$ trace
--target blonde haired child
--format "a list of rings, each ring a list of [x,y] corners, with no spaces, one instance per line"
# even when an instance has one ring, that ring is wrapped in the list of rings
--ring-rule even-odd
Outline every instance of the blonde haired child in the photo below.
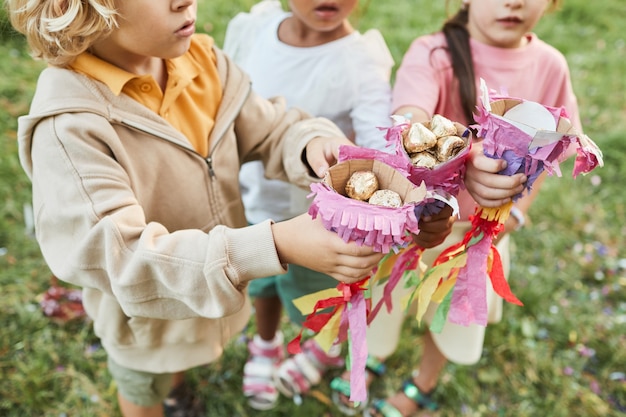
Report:
[[[338,146],[351,143],[328,119],[312,118],[297,109],[286,110],[284,99],[265,100],[251,90],[249,78],[205,35],[195,35],[197,0],[58,0],[50,1],[10,0],[6,2],[13,27],[25,34],[33,55],[51,65],[41,73],[29,114],[18,119],[19,158],[32,183],[36,235],[44,257],[52,272],[64,281],[83,287],[84,305],[108,355],[109,368],[117,384],[120,409],[125,416],[157,416],[185,412],[176,398],[165,399],[170,391],[180,392],[183,371],[218,359],[229,339],[243,328],[251,315],[246,290],[249,281],[264,276],[285,273],[290,262],[314,269],[346,282],[355,282],[369,272],[382,256],[367,247],[346,243],[305,214],[277,224],[270,220],[247,227],[237,179],[242,162],[262,159],[269,177],[299,184],[306,188],[334,162]]]

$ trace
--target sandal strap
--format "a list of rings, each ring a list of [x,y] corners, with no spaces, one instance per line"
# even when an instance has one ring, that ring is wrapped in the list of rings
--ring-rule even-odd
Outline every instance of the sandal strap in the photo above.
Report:
[[[347,380],[340,377],[336,377],[331,380],[330,386],[331,390],[336,391],[342,394],[348,398],[351,394],[350,381]]]
[[[320,383],[323,373],[330,367],[338,367],[343,365],[344,361],[342,357],[330,357],[326,353],[313,339],[309,339],[302,345],[302,351],[289,358],[281,364],[277,372],[276,379],[277,388],[287,396],[292,397],[296,394],[303,394],[309,391],[310,387]]]
[[[243,373],[242,384],[243,394],[247,398],[249,406],[256,410],[267,410],[274,407],[278,399],[279,394],[274,381],[274,377],[279,363],[283,360],[284,356],[283,340],[281,332],[278,332],[273,344],[259,344],[260,336],[256,335],[248,344],[249,356],[244,366]]]
[[[343,366],[345,362],[342,356],[331,356],[321,348],[315,340],[309,339],[302,345],[302,352],[313,361],[316,367],[322,372],[329,368],[335,368]]]
[[[384,363],[374,356],[368,354],[366,361],[366,369],[378,377],[382,376],[386,371],[386,367]]]
[[[432,400],[431,396],[433,391],[427,394],[422,392],[415,384],[412,379],[407,379],[402,386],[402,392],[410,399],[417,404],[418,408],[428,410],[434,411],[438,409],[437,403]],[[384,417],[403,417],[402,413],[387,401],[383,399],[373,400],[371,407],[371,410]],[[372,416],[371,412],[364,414],[370,416]]]
[[[256,339],[259,336],[255,336],[253,339],[249,341],[248,345],[248,349],[250,354],[252,358],[259,359],[263,358],[275,363],[281,362],[284,358],[285,354],[284,355],[283,338],[282,333],[278,332],[276,336],[275,345],[272,347],[262,347],[257,344]]]
[[[405,395],[410,399],[416,403],[420,408],[429,410],[434,411],[438,409],[438,404],[431,399],[432,391],[429,393],[425,393],[420,390],[415,384],[412,379],[407,379],[402,386],[402,390]]]
[[[383,399],[373,401],[371,406],[374,411],[378,414],[382,415],[384,417],[404,417],[400,411],[392,405]],[[366,415],[371,416],[371,413],[368,412]]]
[[[366,407],[368,401],[360,402],[355,402],[351,404],[344,403],[345,398],[349,398],[351,394],[351,384],[349,380],[339,376],[332,379],[330,384],[330,388],[332,392],[332,400],[342,413],[349,416],[353,416],[361,413]],[[384,364],[374,356],[368,355],[366,361],[366,370],[375,377],[379,377],[385,373],[386,368]]]
[[[374,356],[368,355],[366,361],[366,370],[373,374],[374,376],[379,377],[383,375],[386,371],[386,367],[384,363],[379,360]],[[351,395],[350,381],[345,379],[341,377],[335,377],[331,382],[330,387],[331,389],[340,393],[348,397]]]

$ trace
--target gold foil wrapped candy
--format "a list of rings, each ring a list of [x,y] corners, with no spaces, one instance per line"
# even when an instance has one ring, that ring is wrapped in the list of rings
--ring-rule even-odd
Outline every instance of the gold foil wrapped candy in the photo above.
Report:
[[[409,128],[402,132],[402,140],[403,146],[412,164],[416,167],[420,167],[432,169],[441,164],[453,158],[463,150],[469,146],[469,137],[463,137],[466,129],[463,125],[451,121],[443,116],[435,114],[429,122],[411,124]]]
[[[413,165],[417,167],[434,168],[438,162],[437,158],[427,151],[422,152],[418,152],[410,155],[411,161]]]
[[[402,199],[398,193],[389,189],[379,189],[379,184],[377,176],[373,171],[365,170],[358,170],[351,174],[345,186],[345,192],[347,196],[353,199],[366,202],[370,204],[387,207],[400,208],[403,204]]]
[[[431,118],[430,129],[435,135],[438,138],[446,136],[456,135],[457,131],[456,127],[454,123],[448,119],[440,115],[436,114]]]
[[[379,188],[378,180],[373,171],[355,171],[350,177],[345,187],[346,195],[351,198],[363,201],[367,201]]]
[[[437,138],[434,133],[421,123],[414,123],[409,129],[409,130],[403,133],[403,145],[409,154],[424,151],[436,145],[437,141]]]
[[[436,156],[438,161],[444,162],[451,158],[457,154],[463,149],[465,148],[466,144],[462,138],[455,135],[451,135],[438,138],[437,145],[437,149]]]
[[[402,199],[398,193],[392,190],[386,189],[382,189],[376,191],[370,198],[368,201],[369,204],[381,206],[385,207],[400,208],[403,204]]]

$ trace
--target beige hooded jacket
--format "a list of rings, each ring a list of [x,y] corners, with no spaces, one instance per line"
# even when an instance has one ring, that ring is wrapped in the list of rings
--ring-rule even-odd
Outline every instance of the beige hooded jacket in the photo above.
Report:
[[[286,272],[276,253],[269,221],[248,228],[246,224],[238,184],[238,170],[244,161],[262,159],[268,176],[306,186],[314,180],[301,158],[306,143],[316,136],[343,136],[340,130],[326,119],[313,119],[297,109],[286,111],[283,99],[265,101],[252,91],[248,77],[216,48],[218,68],[223,87],[223,98],[210,139],[210,155],[205,159],[195,151],[185,137],[157,115],[125,95],[115,96],[105,85],[69,70],[52,68],[42,71],[29,114],[20,118],[18,132],[21,164],[32,181],[37,240],[50,270],[62,280],[84,288],[84,305],[106,350],[117,363],[128,368],[158,373],[178,371],[210,362],[221,355],[224,344],[246,325],[250,312],[245,286],[250,279]]]

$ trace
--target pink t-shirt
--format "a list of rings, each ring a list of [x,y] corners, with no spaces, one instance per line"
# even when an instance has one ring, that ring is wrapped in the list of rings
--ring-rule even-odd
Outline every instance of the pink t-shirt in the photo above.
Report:
[[[524,47],[508,49],[489,46],[470,38],[476,81],[476,88],[479,92],[479,79],[483,78],[489,88],[495,90],[504,95],[530,100],[549,106],[565,108],[573,125],[581,130],[577,101],[571,84],[568,66],[564,56],[556,49],[542,41],[535,34],[528,34],[528,42]],[[403,106],[419,107],[431,115],[440,114],[452,120],[469,125],[461,110],[458,89],[451,85],[452,70],[445,37],[442,32],[416,38],[406,53],[397,72],[393,90],[392,107],[394,111]],[[475,203],[467,192],[462,192],[459,198],[462,219],[466,219],[474,211]]]

